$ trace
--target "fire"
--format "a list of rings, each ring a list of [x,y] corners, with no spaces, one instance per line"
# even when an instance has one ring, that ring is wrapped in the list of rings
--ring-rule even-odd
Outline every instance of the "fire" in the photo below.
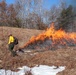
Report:
[[[51,46],[52,45],[60,44],[63,45],[67,45],[69,43],[75,44],[76,46],[76,33],[67,33],[63,30],[62,29],[58,30],[55,30],[54,25],[54,23],[52,23],[50,28],[49,28],[45,31],[37,36],[32,36],[30,40],[25,44],[24,45],[22,48],[24,48],[30,45],[38,42],[38,41],[42,41],[42,42],[46,40],[47,39],[51,40],[52,42]]]

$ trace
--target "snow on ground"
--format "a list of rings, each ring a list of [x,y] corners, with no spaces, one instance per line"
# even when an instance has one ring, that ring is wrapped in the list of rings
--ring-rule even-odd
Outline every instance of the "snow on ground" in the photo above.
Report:
[[[18,72],[14,72],[10,70],[6,70],[6,71],[3,69],[0,70],[0,75],[25,75],[26,72],[31,71],[32,75],[56,75],[57,73],[62,71],[66,69],[65,68],[64,66],[59,66],[61,67],[56,68],[56,66],[52,66],[40,65],[41,66],[36,66],[32,68],[26,67],[28,66],[24,66],[21,68],[17,68],[20,70]]]

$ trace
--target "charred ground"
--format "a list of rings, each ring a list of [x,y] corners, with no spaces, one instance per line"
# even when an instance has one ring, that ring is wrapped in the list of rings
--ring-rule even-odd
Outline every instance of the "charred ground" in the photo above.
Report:
[[[38,65],[42,65],[40,64],[44,65],[48,65],[53,66],[51,65],[60,66],[66,66],[66,67],[65,71],[62,72],[57,75],[76,75],[76,47],[70,47],[64,48],[53,50],[46,50],[44,51],[41,49],[42,50],[38,49],[33,49],[35,50],[29,49],[25,49],[25,52],[23,53],[19,53],[19,56],[13,57],[12,58],[10,51],[9,53],[7,42],[8,44],[8,34],[12,33],[14,36],[18,37],[19,41],[19,43],[18,47],[20,47],[26,43],[30,38],[31,36],[36,35],[44,31],[29,29],[16,28],[6,27],[0,27],[0,68],[15,70],[16,71],[18,67],[20,67],[26,65],[32,67]],[[27,51],[29,52],[26,52]]]

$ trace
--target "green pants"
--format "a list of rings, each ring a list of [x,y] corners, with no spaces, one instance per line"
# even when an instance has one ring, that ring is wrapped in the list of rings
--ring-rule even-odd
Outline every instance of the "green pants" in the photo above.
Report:
[[[14,57],[16,54],[16,53],[17,52],[13,51],[14,47],[14,44],[12,43],[10,44],[9,45],[9,49]]]

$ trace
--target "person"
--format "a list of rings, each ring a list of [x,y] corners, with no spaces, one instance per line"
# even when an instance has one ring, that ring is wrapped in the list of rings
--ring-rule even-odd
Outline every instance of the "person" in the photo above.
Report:
[[[12,55],[15,56],[17,55],[15,51],[13,51],[15,45],[14,42],[14,36],[11,34],[10,33],[8,42],[9,50],[10,50]]]

